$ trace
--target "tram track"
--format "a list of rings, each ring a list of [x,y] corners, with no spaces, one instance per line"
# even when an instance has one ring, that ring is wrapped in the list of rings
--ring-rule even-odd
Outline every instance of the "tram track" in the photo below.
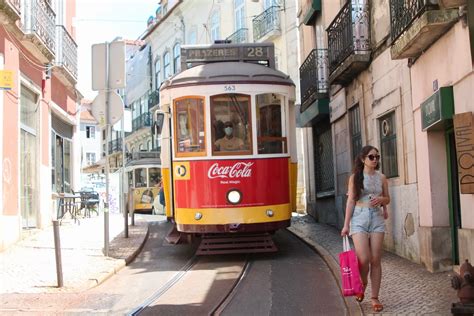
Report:
[[[232,298],[238,290],[239,285],[245,277],[251,265],[247,255],[234,255],[222,260],[222,257],[211,257],[193,256],[180,271],[173,276],[169,281],[158,289],[141,304],[128,313],[127,315],[148,315],[166,313],[166,309],[175,302],[169,299],[174,298],[178,295],[185,301],[180,302],[180,306],[184,309],[180,314],[185,314],[191,312],[191,309],[195,309],[196,302],[195,298],[204,299],[199,303],[202,313],[213,315],[220,315],[221,313],[232,300]],[[209,283],[209,287],[198,285]],[[187,313],[185,309],[190,309]]]

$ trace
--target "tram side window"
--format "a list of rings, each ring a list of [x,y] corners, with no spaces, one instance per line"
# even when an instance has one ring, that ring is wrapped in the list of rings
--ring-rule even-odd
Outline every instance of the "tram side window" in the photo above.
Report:
[[[259,154],[268,154],[287,153],[287,138],[283,136],[282,117],[282,104],[281,106],[282,97],[276,94],[262,94],[257,96],[256,101],[257,99],[257,129],[258,151]]]
[[[146,174],[146,169],[142,168],[138,168],[134,170],[135,174],[135,188],[147,187]]]
[[[159,182],[160,182],[161,178],[161,173],[160,168],[149,168],[149,179],[150,187],[156,187]]]
[[[250,96],[239,94],[226,94],[224,95],[218,95],[211,97],[211,115],[212,131],[213,155],[247,155],[252,153],[252,137],[250,109]]]
[[[205,155],[205,150],[206,146],[205,141],[204,103],[204,98],[188,98],[180,99],[175,101],[175,123],[176,147],[177,156],[200,156]]]

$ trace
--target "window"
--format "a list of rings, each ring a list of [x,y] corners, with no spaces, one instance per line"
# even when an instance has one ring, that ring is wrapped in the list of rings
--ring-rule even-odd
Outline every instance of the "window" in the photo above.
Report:
[[[156,90],[159,90],[162,81],[161,80],[161,62],[159,58],[158,58],[155,63],[155,78]]]
[[[153,147],[152,149],[152,143],[151,139],[147,141],[147,149],[148,151],[152,151]]]
[[[147,187],[146,169],[144,168],[138,168],[134,170],[135,174],[135,186],[136,188]]]
[[[264,0],[264,10],[266,10],[273,6],[276,6],[277,4],[276,5],[275,0]]]
[[[180,70],[180,44],[178,43],[174,45],[173,52],[173,65],[174,73],[178,73]]]
[[[234,17],[235,29],[236,31],[240,29],[245,28],[245,1],[243,0],[234,0]]]
[[[95,138],[95,126],[86,126],[86,138],[93,138],[91,139]]]
[[[219,13],[218,11],[214,11],[211,17],[211,42],[215,42],[214,41],[219,39],[220,37],[220,28]]]
[[[312,126],[313,132],[314,146],[316,190],[317,196],[323,196],[329,192],[332,193],[335,187],[334,182],[333,157],[331,128],[329,122],[321,122]]]
[[[248,95],[234,94],[227,94],[223,95],[218,95],[211,97],[211,116],[212,130],[213,154],[218,155],[233,155],[252,154],[252,136],[250,113],[250,98]]]
[[[362,138],[360,120],[360,115],[359,104],[349,110],[349,124],[351,141],[352,157],[352,161],[354,161],[356,157],[360,152],[362,148]]]
[[[381,145],[381,160],[382,170],[383,174],[385,174],[387,178],[396,177],[398,176],[397,149],[396,127],[395,124],[395,112],[392,112],[384,116],[379,119],[379,126]]]
[[[280,96],[275,94],[263,94],[257,96],[257,128],[258,150],[258,154],[287,153],[287,138],[283,137],[282,116],[282,107],[281,102],[282,100]]]
[[[174,123],[176,127],[176,148],[177,156],[202,156],[206,154],[205,151],[206,147],[205,140],[204,98],[194,97],[186,97],[175,101],[174,110],[176,114]]]
[[[168,52],[166,52],[163,57],[164,67],[164,79],[168,79],[171,75],[170,55],[170,53]]]
[[[157,185],[161,180],[161,169],[159,168],[149,168],[148,173],[149,171],[149,186],[152,187],[152,188],[157,186]]]
[[[96,154],[94,153],[89,153],[91,152],[87,153],[86,154],[86,163],[87,165],[91,165],[95,163],[96,161]]]

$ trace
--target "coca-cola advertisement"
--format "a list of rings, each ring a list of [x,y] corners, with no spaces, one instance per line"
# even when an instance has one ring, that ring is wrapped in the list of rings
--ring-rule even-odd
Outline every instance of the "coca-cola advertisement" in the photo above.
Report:
[[[189,176],[184,179],[175,179],[176,208],[218,208],[258,206],[284,204],[289,203],[289,195],[288,191],[289,181],[288,158],[273,158],[269,159],[193,161],[189,161]],[[227,192],[232,189],[238,189],[242,194],[242,199],[238,205],[230,204],[226,198]]]

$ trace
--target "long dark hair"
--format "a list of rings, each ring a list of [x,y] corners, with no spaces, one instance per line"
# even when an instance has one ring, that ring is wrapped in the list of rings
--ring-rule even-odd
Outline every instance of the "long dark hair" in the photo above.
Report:
[[[356,157],[354,161],[352,174],[354,175],[354,199],[357,200],[360,198],[361,192],[364,187],[363,186],[364,175],[363,174],[364,166],[363,162],[371,150],[375,150],[378,152],[380,151],[376,147],[369,145],[362,147],[360,153]],[[379,161],[375,169],[378,170],[380,166]]]

